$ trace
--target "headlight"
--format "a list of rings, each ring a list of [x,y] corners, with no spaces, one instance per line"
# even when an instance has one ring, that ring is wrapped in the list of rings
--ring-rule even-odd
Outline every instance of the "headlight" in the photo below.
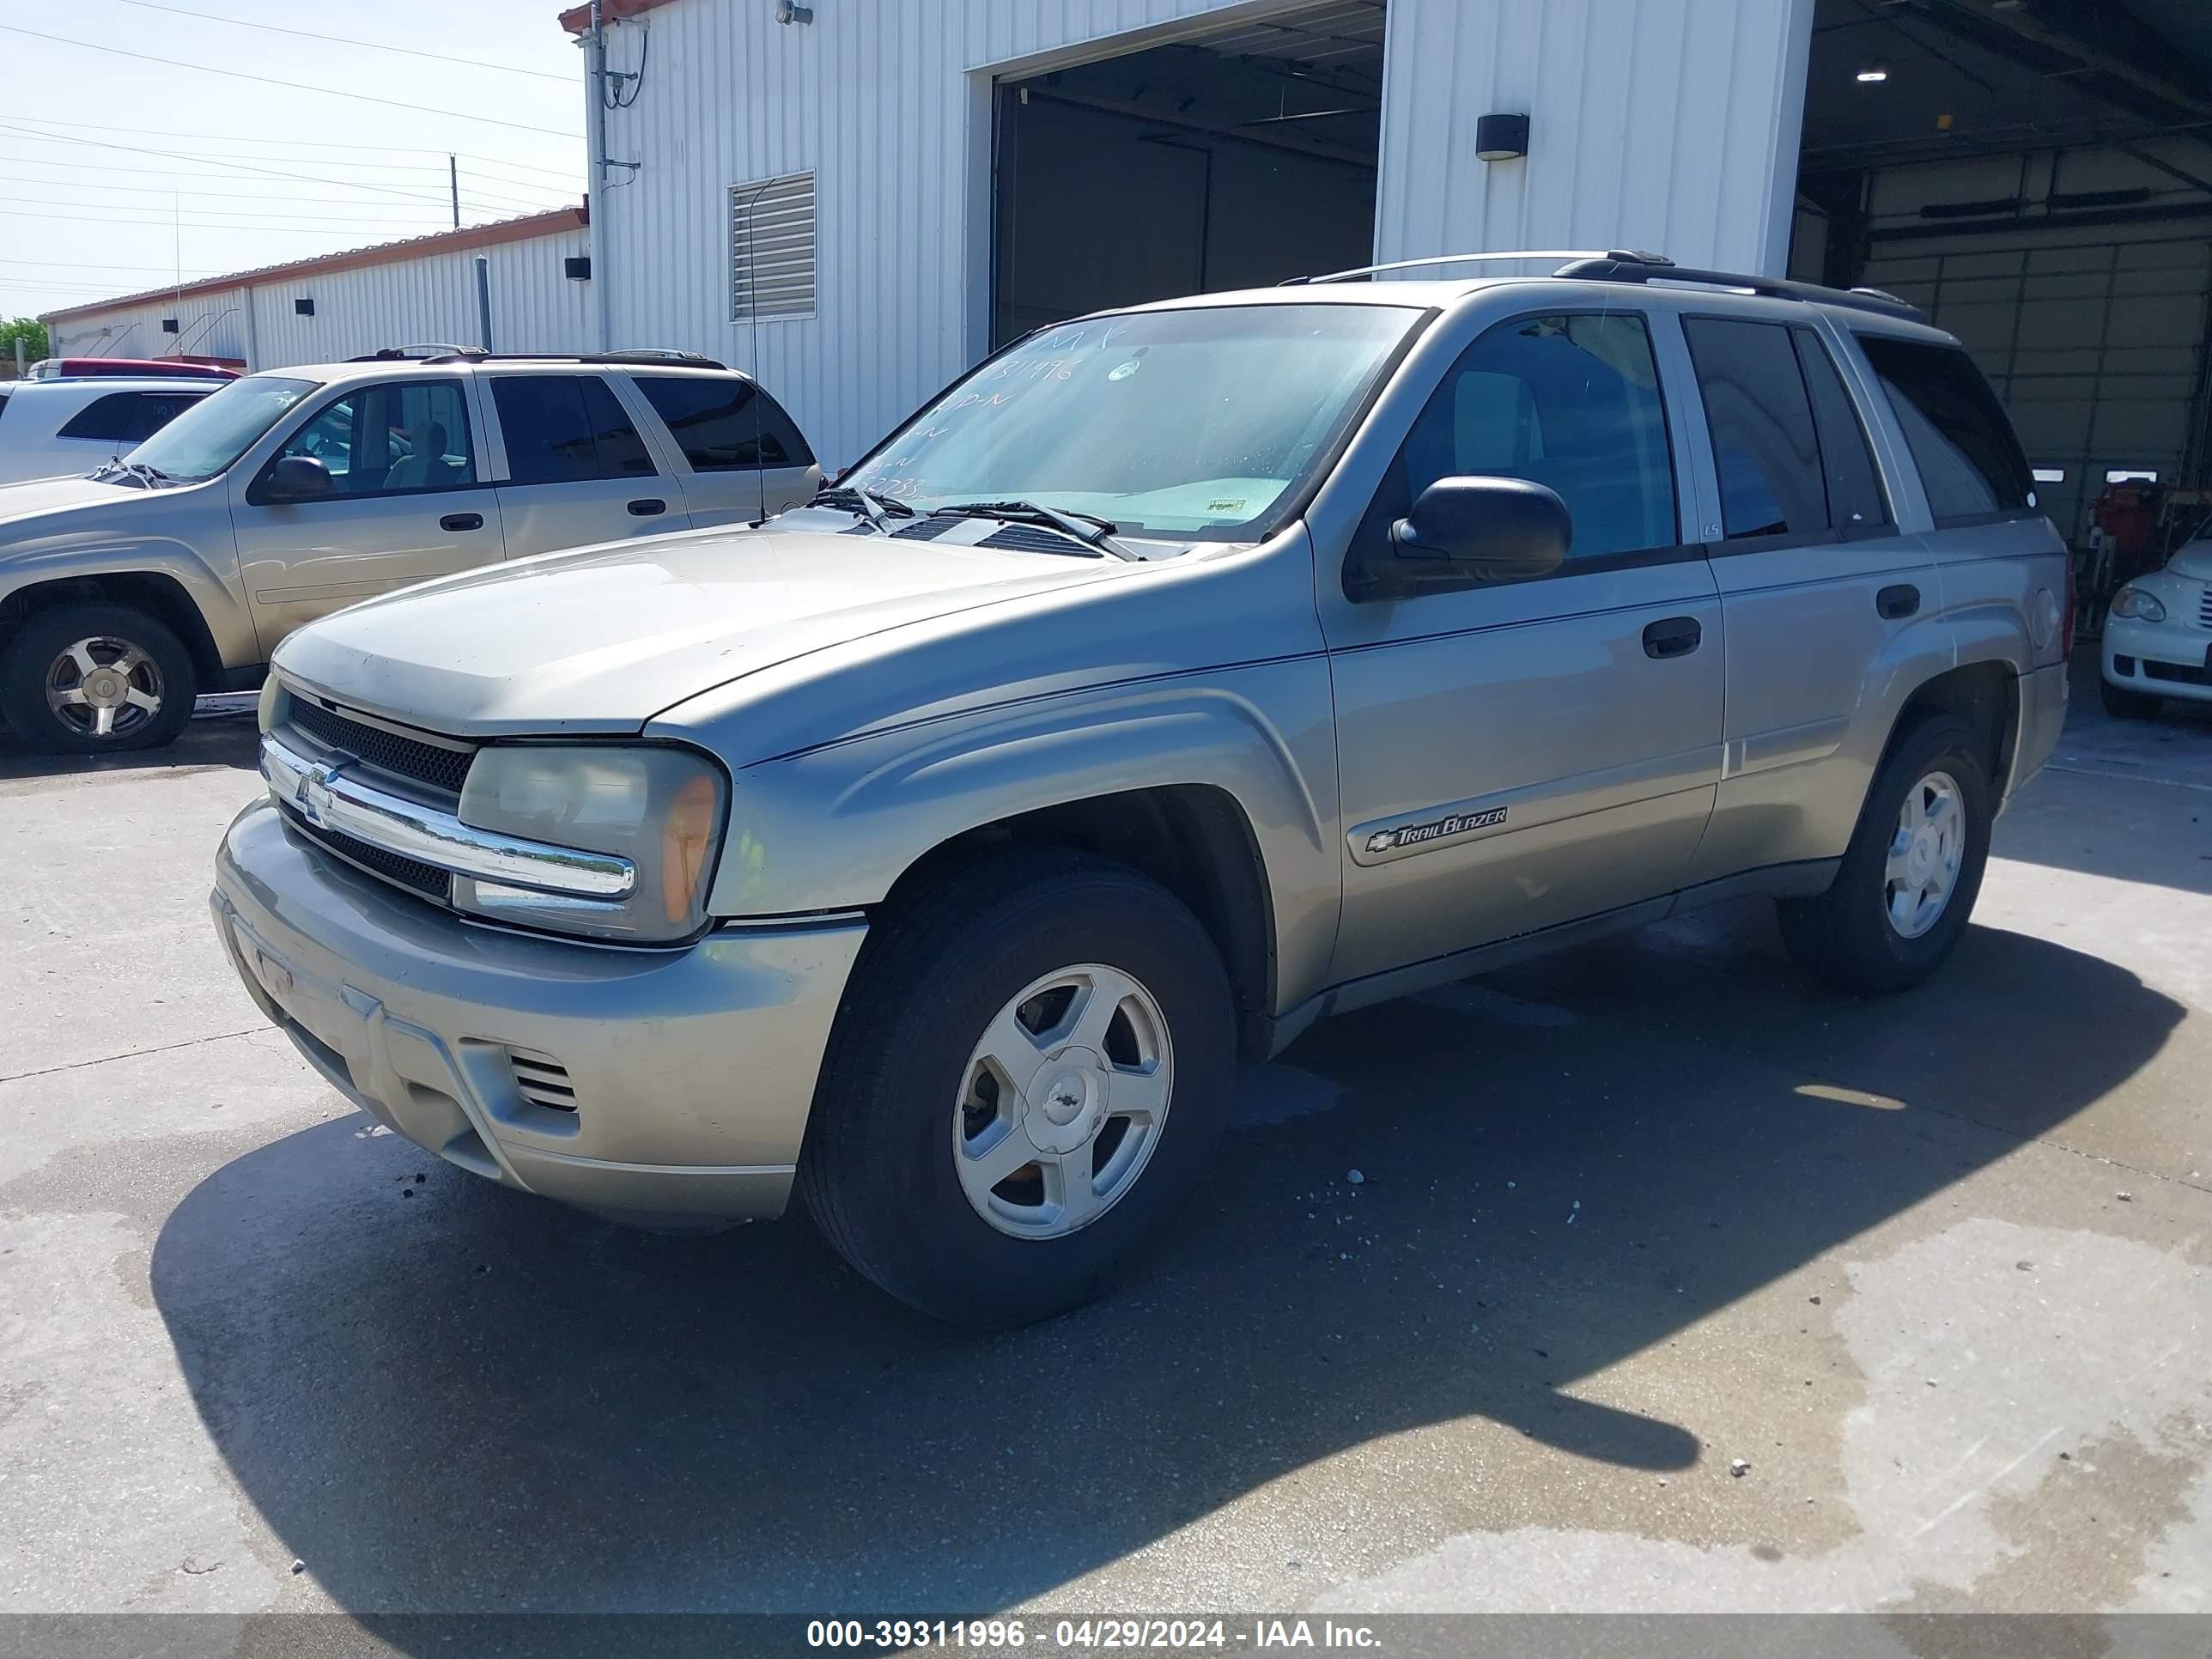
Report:
[[[282,695],[281,682],[272,671],[265,676],[258,702],[258,729],[263,734],[269,732],[280,722],[279,700]]]
[[[721,769],[701,754],[674,747],[493,744],[477,752],[462,792],[458,815],[465,824],[535,842],[626,857],[636,869],[630,894],[618,901],[575,897],[471,877],[456,877],[452,895],[457,907],[491,918],[558,931],[639,942],[687,938],[705,926],[705,901],[726,812],[726,787]]]
[[[2166,614],[2163,603],[2153,594],[2139,587],[2130,585],[2123,587],[2113,599],[2110,609],[2110,615],[2124,619],[2156,623],[2165,621]]]

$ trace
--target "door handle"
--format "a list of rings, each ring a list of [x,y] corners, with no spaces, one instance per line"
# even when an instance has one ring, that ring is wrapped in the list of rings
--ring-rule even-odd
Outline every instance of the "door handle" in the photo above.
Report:
[[[659,515],[665,511],[665,501],[659,498],[641,498],[628,501],[627,509],[632,516],[645,517]]]
[[[1899,584],[1883,587],[1877,594],[1875,602],[1878,613],[1884,619],[1901,619],[1916,614],[1919,607],[1921,597],[1918,588],[1911,584]]]
[[[1644,649],[1648,656],[1656,659],[1663,659],[1686,655],[1695,651],[1702,641],[1702,628],[1697,618],[1686,617],[1663,619],[1649,624],[1643,631]]]
[[[439,520],[440,527],[446,532],[460,532],[481,529],[484,522],[482,514],[474,511],[446,514]]]

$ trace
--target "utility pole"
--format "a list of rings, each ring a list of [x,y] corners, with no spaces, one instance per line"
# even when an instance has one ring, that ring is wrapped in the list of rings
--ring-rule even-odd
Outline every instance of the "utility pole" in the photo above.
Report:
[[[457,155],[449,153],[449,178],[451,191],[453,227],[457,229],[460,227],[460,209],[458,188],[458,173]]]
[[[586,204],[590,223],[590,246],[592,260],[591,280],[593,331],[592,349],[602,351],[612,349],[610,297],[612,268],[605,115],[606,107],[605,45],[601,0],[591,0],[588,31],[584,42],[586,57]]]

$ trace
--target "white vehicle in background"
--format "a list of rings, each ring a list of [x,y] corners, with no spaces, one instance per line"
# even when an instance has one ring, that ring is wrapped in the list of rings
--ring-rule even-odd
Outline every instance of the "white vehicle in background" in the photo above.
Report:
[[[58,476],[80,476],[124,455],[186,410],[230,381],[228,375],[198,378],[169,375],[124,378],[106,375],[30,379],[0,386],[0,484]]]
[[[2212,520],[2206,521],[2161,568],[2129,581],[2113,598],[2103,635],[2100,690],[2104,709],[2118,719],[2143,719],[2154,715],[2166,697],[2212,704]]]

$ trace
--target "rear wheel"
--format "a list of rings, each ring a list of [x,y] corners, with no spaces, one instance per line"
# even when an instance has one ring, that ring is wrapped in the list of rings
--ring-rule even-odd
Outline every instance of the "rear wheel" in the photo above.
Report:
[[[1164,890],[1124,867],[1078,854],[1042,849],[973,866],[885,920],[869,943],[848,992],[816,1098],[799,1177],[810,1210],[835,1248],[878,1286],[931,1316],[972,1327],[1006,1326],[1048,1316],[1090,1299],[1159,1229],[1207,1161],[1220,1133],[1234,1069],[1234,1016],[1226,976],[1210,939],[1191,913]]]
[[[1797,962],[1836,987],[1859,994],[1886,994],[1918,985],[1939,968],[1965,930],[1983,878],[1988,851],[1994,797],[1978,738],[1964,722],[1949,716],[1933,716],[1905,732],[1875,775],[1856,830],[1829,890],[1815,897],[1780,901],[1777,909],[1785,945]]]
[[[191,654],[170,629],[143,611],[113,603],[59,605],[34,615],[17,630],[0,665],[0,711],[21,742],[46,752],[92,754],[159,747],[173,740],[191,714],[198,678]]]
[[[2100,700],[2105,712],[2112,718],[2130,720],[2150,719],[2158,714],[2163,700],[2157,696],[2127,690],[2100,678]]]

